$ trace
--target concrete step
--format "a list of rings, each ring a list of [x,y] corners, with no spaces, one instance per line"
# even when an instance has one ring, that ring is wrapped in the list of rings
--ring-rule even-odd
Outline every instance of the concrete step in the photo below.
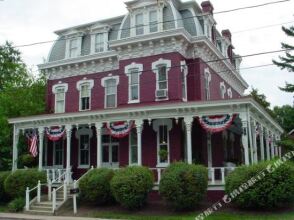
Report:
[[[40,206],[36,204],[37,205],[32,205],[30,208],[30,210],[44,211],[48,211],[48,212],[52,211],[52,206]]]

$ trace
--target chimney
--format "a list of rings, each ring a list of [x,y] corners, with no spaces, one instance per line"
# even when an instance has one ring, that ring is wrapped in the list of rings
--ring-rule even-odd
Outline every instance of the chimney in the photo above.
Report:
[[[230,30],[227,29],[222,31],[222,36],[226,38],[231,42],[232,42],[232,35],[230,31]]]
[[[210,1],[205,1],[201,3],[202,10],[204,13],[208,13],[213,14],[214,8]]]

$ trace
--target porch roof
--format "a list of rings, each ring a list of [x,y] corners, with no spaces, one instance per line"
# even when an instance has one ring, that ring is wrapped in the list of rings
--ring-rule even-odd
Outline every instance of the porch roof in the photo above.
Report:
[[[179,118],[187,116],[195,116],[193,117],[208,115],[226,114],[230,113],[241,114],[249,113],[251,117],[261,124],[268,125],[271,129],[280,133],[284,132],[283,128],[267,113],[263,107],[250,97],[244,97],[238,99],[222,100],[200,101],[191,102],[161,103],[145,106],[137,106],[109,109],[98,110],[94,111],[80,112],[57,114],[49,114],[32,116],[26,117],[12,118],[7,121],[11,124],[14,124],[19,129],[25,129],[46,126],[51,126],[71,124],[93,124],[97,122],[111,122],[124,120],[147,119],[172,118]]]

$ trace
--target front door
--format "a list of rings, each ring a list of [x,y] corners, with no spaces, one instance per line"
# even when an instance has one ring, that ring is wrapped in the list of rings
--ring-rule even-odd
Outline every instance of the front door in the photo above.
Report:
[[[120,167],[119,166],[119,143],[118,139],[112,137],[108,135],[103,135],[102,140],[102,157],[103,167],[116,168]]]
[[[53,164],[55,168],[63,168],[64,156],[64,147],[63,142],[64,144],[63,140],[58,140],[60,141],[53,142],[54,153],[53,160]]]

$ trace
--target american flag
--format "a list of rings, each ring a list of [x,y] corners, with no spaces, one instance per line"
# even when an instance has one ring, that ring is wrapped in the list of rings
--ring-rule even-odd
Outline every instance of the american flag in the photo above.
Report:
[[[27,134],[28,141],[29,151],[33,157],[36,157],[38,155],[37,144],[38,140],[37,135],[35,131],[35,129],[31,135]]]

